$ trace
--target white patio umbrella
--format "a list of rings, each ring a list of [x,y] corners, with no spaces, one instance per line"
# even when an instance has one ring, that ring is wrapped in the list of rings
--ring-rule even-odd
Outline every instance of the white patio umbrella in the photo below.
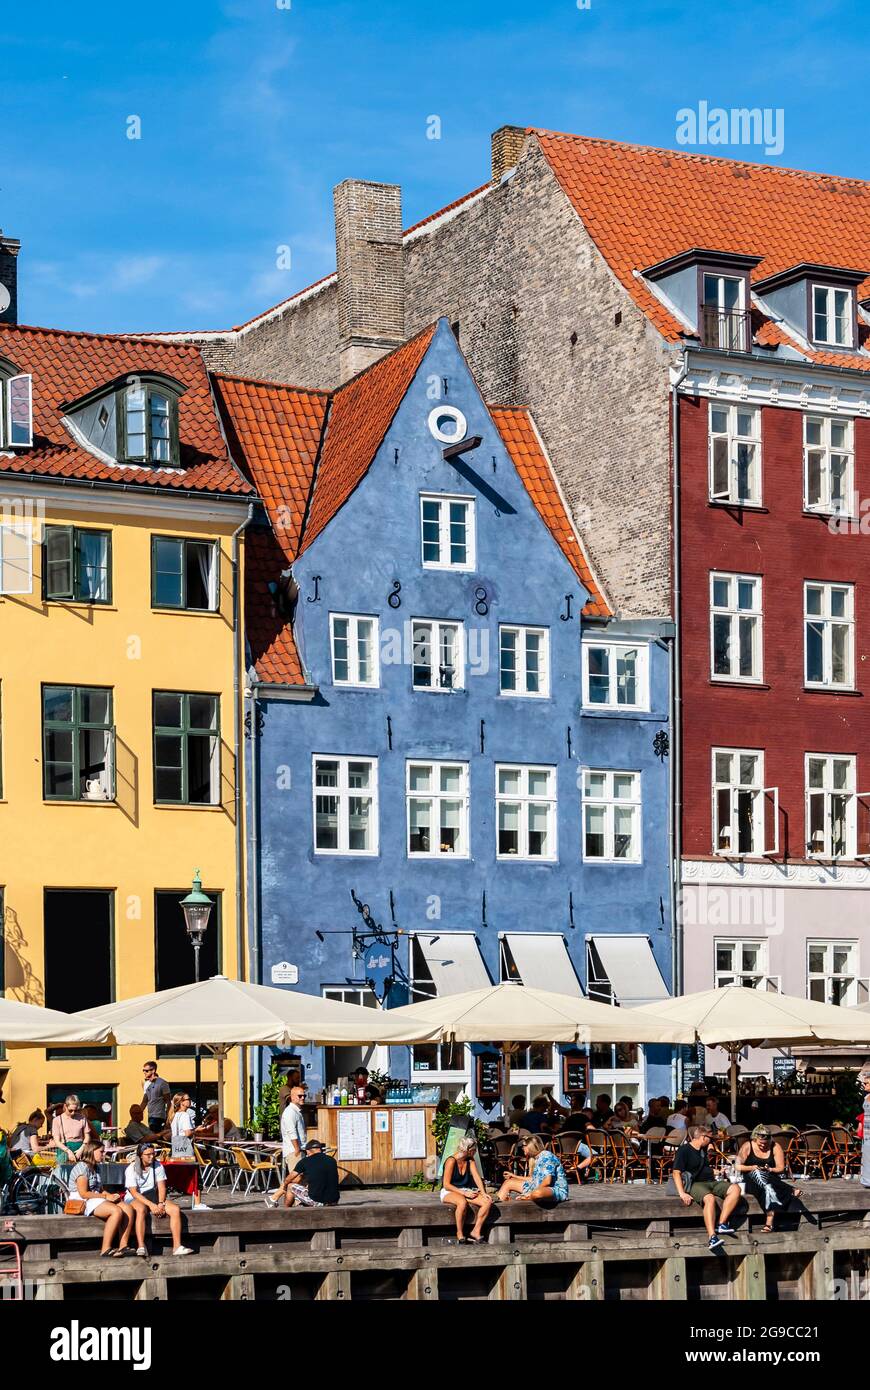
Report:
[[[9,1047],[50,1046],[88,1042],[100,1043],[106,1039],[107,1030],[93,1015],[84,1013],[72,1015],[0,996],[0,1037]]]
[[[328,1000],[291,990],[282,990],[217,976],[210,979],[113,1003],[89,1013],[105,1029],[109,1040],[118,1045],[200,1045],[208,1048],[218,1060],[219,1134],[223,1139],[224,1118],[223,1095],[223,1062],[231,1047],[242,1044],[286,1047],[306,1043],[329,1046],[367,1042],[386,1043],[405,1040],[391,1024],[389,1011],[378,1011]]]
[[[785,1047],[810,1044],[870,1043],[870,1014],[861,1015],[860,1011],[763,990],[730,985],[682,996],[644,1006],[643,1014],[692,1032],[692,1037],[678,1040],[723,1047],[729,1054],[732,1122],[736,1115],[738,1053],[746,1046]]]
[[[497,1043],[505,1054],[503,1098],[506,1112],[510,1082],[510,1051],[519,1042],[574,1043],[578,1045],[632,1041],[643,1043],[665,1043],[692,1041],[692,1028],[665,1022],[645,1010],[626,1010],[576,996],[555,993],[508,982],[486,988],[439,997],[389,1011],[391,1023],[408,1035],[403,1041],[422,1041],[427,1030],[437,1029],[437,1041]],[[419,1030],[421,1037],[410,1037]]]

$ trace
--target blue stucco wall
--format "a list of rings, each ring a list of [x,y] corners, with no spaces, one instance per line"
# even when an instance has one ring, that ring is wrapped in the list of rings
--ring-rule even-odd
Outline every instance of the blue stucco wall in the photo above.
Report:
[[[665,980],[670,978],[669,883],[667,833],[668,767],[652,750],[654,734],[668,725],[668,655],[663,646],[650,642],[651,713],[640,716],[582,712],[579,619],[586,592],[530,500],[446,322],[442,322],[368,472],[349,500],[293,567],[299,590],[295,631],[310,681],[320,689],[311,703],[261,699],[259,854],[262,978],[268,984],[271,964],[288,959],[300,967],[299,989],[314,993],[354,975],[349,936],[314,936],[358,924],[351,888],[389,928],[392,889],[396,924],[405,930],[474,931],[493,981],[499,978],[499,932],[549,929],[564,935],[579,979],[586,985],[586,933],[648,933]],[[467,672],[465,689],[444,694],[412,691],[410,664],[382,664],[380,689],[352,690],[332,685],[329,628],[330,612],[378,615],[383,649],[387,632],[420,617],[462,620],[479,673]],[[313,847],[312,754],[372,756],[379,760],[379,852],[375,857],[316,855]],[[464,860],[408,859],[406,852],[405,764],[408,757],[451,758],[469,763],[470,857]],[[557,769],[558,863],[496,861],[494,765],[502,761],[551,765]],[[581,860],[580,768],[584,766],[637,770],[642,773],[642,863],[635,865],[589,865]],[[472,573],[422,569],[419,494],[423,490],[476,496],[476,570]],[[548,627],[550,635],[550,698],[509,698],[499,694],[498,626],[506,621]],[[445,401],[460,408],[481,445],[453,467],[427,427],[427,418],[446,380]],[[670,1090],[669,1051],[655,1048],[647,1055],[651,1093]],[[321,1059],[316,1052],[306,1055],[312,1087],[320,1085]],[[402,606],[394,610],[386,601],[398,579]],[[488,614],[475,612],[479,589],[485,589]],[[403,939],[399,958],[408,969],[408,943]],[[562,621],[567,595],[572,596],[570,621]],[[574,927],[569,925],[569,893],[573,893]]]

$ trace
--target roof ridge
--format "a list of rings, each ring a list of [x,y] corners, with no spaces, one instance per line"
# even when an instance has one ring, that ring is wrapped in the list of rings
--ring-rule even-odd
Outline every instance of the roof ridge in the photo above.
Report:
[[[257,378],[253,378],[231,373],[214,371],[209,374],[215,380],[231,382],[242,382],[249,385],[303,393],[311,395],[318,395],[329,397],[334,394],[334,389],[309,387]]]
[[[701,163],[730,164],[754,170],[763,170],[785,176],[795,176],[801,178],[823,179],[870,189],[870,181],[852,176],[834,174],[819,170],[798,169],[791,166],[770,164],[759,161],[742,160],[723,155],[714,155],[687,150],[680,150],[665,146],[651,146],[632,142],[535,127],[526,127],[526,133],[554,139],[578,142],[586,142],[618,149],[629,149],[644,153],[668,155],[684,161],[696,161]]]
[[[196,344],[185,339],[171,342],[155,335],[134,334],[115,332],[104,332],[88,330],[77,330],[40,325],[20,323],[0,323],[0,330],[33,333],[80,339],[95,339],[106,342],[140,343],[167,349],[181,350],[194,354],[201,359],[201,354]]]

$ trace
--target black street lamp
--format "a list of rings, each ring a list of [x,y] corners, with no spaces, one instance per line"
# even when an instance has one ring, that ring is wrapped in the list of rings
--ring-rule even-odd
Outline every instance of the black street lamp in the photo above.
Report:
[[[200,871],[196,868],[191,891],[180,903],[184,916],[186,930],[194,950],[195,972],[195,982],[200,983],[200,951],[213,906],[212,900],[202,892]],[[201,1122],[201,1048],[197,1043],[195,1054],[195,1096],[197,1123]]]

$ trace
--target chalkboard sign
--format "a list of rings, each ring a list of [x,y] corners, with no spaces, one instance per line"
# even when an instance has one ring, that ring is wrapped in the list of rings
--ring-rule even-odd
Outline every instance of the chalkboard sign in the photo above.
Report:
[[[581,1095],[585,1097],[588,1090],[588,1063],[586,1058],[572,1055],[563,1055],[563,1092],[568,1095]]]
[[[796,1073],[797,1066],[797,1062],[795,1058],[783,1057],[775,1057],[773,1060],[773,1079],[775,1083],[781,1083]]]
[[[695,1083],[704,1081],[704,1070],[703,1065],[697,1062],[688,1063],[684,1062],[682,1068],[682,1081],[683,1091],[687,1092]]]
[[[484,1053],[477,1056],[476,1093],[479,1101],[496,1100],[501,1099],[502,1083],[501,1057],[499,1053]]]

